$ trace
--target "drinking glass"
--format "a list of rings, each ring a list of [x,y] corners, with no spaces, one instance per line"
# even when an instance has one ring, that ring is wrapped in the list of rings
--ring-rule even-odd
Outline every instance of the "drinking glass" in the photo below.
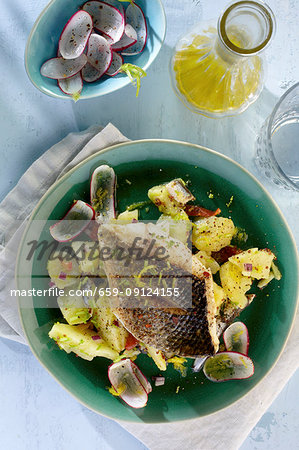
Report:
[[[286,189],[299,191],[299,81],[289,89],[281,98],[275,107],[272,113],[262,127],[257,139],[256,148],[256,164],[263,174],[275,184]]]

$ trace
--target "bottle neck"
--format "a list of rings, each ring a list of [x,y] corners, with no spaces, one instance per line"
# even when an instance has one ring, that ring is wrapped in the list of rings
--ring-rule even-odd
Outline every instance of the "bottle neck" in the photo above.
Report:
[[[241,0],[230,5],[223,13],[220,17],[218,23],[218,39],[221,43],[216,45],[220,56],[229,61],[233,61],[235,56],[237,59],[255,55],[261,52],[270,43],[275,31],[275,18],[271,9],[263,2],[247,0],[247,1]]]
[[[231,65],[237,64],[242,60],[247,59],[247,57],[242,56],[235,53],[230,50],[224,45],[218,32],[218,34],[216,37],[214,49],[217,54],[226,64]]]

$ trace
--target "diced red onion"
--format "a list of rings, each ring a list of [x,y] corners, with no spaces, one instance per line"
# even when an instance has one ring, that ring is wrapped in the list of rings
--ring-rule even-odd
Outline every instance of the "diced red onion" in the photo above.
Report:
[[[92,338],[94,341],[102,339],[101,338],[101,337],[97,335],[93,335],[95,336],[92,336]]]
[[[155,376],[157,377],[152,377],[153,380],[155,384],[155,386],[161,386],[165,384],[165,377],[159,376]]]
[[[64,280],[65,280],[67,276],[66,273],[62,272],[60,272],[59,277],[59,279]]]
[[[49,282],[49,287],[51,288],[55,286],[55,283],[52,281]]]
[[[244,270],[248,272],[251,272],[252,270],[252,264],[250,263],[244,263]]]

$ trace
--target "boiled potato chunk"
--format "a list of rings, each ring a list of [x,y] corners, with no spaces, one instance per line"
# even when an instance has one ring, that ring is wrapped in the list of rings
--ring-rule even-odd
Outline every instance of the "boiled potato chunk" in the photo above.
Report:
[[[90,319],[92,310],[86,306],[82,296],[75,295],[76,293],[76,289],[66,289],[63,296],[58,296],[57,301],[58,305],[64,317],[68,324],[73,325],[84,324]]]
[[[146,346],[146,349],[148,354],[154,361],[159,370],[164,371],[167,369],[166,362],[166,361],[161,351],[159,351],[154,348],[150,346]]]
[[[92,322],[101,335],[112,348],[118,352],[124,351],[125,347],[127,338],[129,334],[125,328],[117,320],[116,316],[112,312],[111,308],[104,306],[94,309],[92,318]]]
[[[250,288],[253,280],[249,277],[243,276],[241,271],[238,266],[229,261],[220,267],[220,275],[221,283],[225,293],[229,299],[239,307],[242,308],[248,304],[248,300],[245,294]]]
[[[271,265],[275,256],[269,249],[258,250],[258,248],[253,248],[233,256],[229,258],[229,261],[237,266],[244,276],[251,277],[259,280],[262,279],[268,279],[270,274]]]
[[[136,210],[128,211],[128,210],[123,212],[119,214],[117,219],[118,221],[122,221],[124,223],[130,223],[137,220],[138,222],[138,209],[134,209]]]
[[[99,257],[99,247],[97,242],[72,241],[72,247],[78,260],[79,267],[82,273],[94,275],[99,273],[100,260]]]
[[[218,251],[222,248],[230,244],[235,231],[235,227],[233,221],[227,218],[219,217],[212,216],[207,218],[201,219],[195,222],[193,228],[192,241],[195,246],[198,250],[207,252]]]
[[[185,244],[187,244],[192,228],[192,224],[189,219],[188,215],[182,210],[181,212],[173,216],[168,215],[164,214],[159,218],[156,224],[161,226],[162,230],[169,236],[182,242]]]
[[[49,333],[49,337],[55,340],[59,347],[68,353],[73,352],[82,358],[90,361],[97,356],[104,357],[113,360],[118,357],[118,352],[111,348],[102,338],[98,336],[96,332],[89,329],[87,325],[81,325],[73,326],[60,323],[55,323]]]
[[[55,252],[52,256],[48,261],[47,265],[47,269],[52,282],[60,289],[64,289],[66,287],[77,283],[79,277],[81,272],[76,259],[74,258],[62,259],[59,252]]]
[[[206,252],[204,251],[200,251],[194,255],[208,270],[208,268],[211,270],[212,274],[216,274],[220,268],[220,266],[215,259]]]
[[[214,297],[217,310],[218,311],[220,307],[224,302],[227,298],[226,294],[223,288],[214,282],[213,283]]]

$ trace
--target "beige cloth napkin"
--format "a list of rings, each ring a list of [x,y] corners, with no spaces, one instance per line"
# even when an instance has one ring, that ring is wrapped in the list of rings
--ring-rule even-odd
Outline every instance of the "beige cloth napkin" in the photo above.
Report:
[[[22,236],[23,228],[19,221],[25,220],[41,197],[54,182],[59,177],[87,157],[104,148],[128,140],[110,123],[106,128],[102,129],[96,125],[81,133],[71,133],[67,137],[44,153],[27,171],[20,180],[18,184],[0,204],[0,336],[26,343],[19,321],[16,301],[8,294],[9,290],[14,288],[14,266],[19,243]],[[188,421],[168,424],[155,425],[118,422],[126,429],[139,439],[152,450],[163,450],[170,448],[178,450],[183,449],[209,450],[216,449],[238,449],[251,430],[293,374],[298,366],[299,356],[299,321],[298,316],[290,338],[283,353],[275,367],[249,394],[231,406],[210,416]]]

